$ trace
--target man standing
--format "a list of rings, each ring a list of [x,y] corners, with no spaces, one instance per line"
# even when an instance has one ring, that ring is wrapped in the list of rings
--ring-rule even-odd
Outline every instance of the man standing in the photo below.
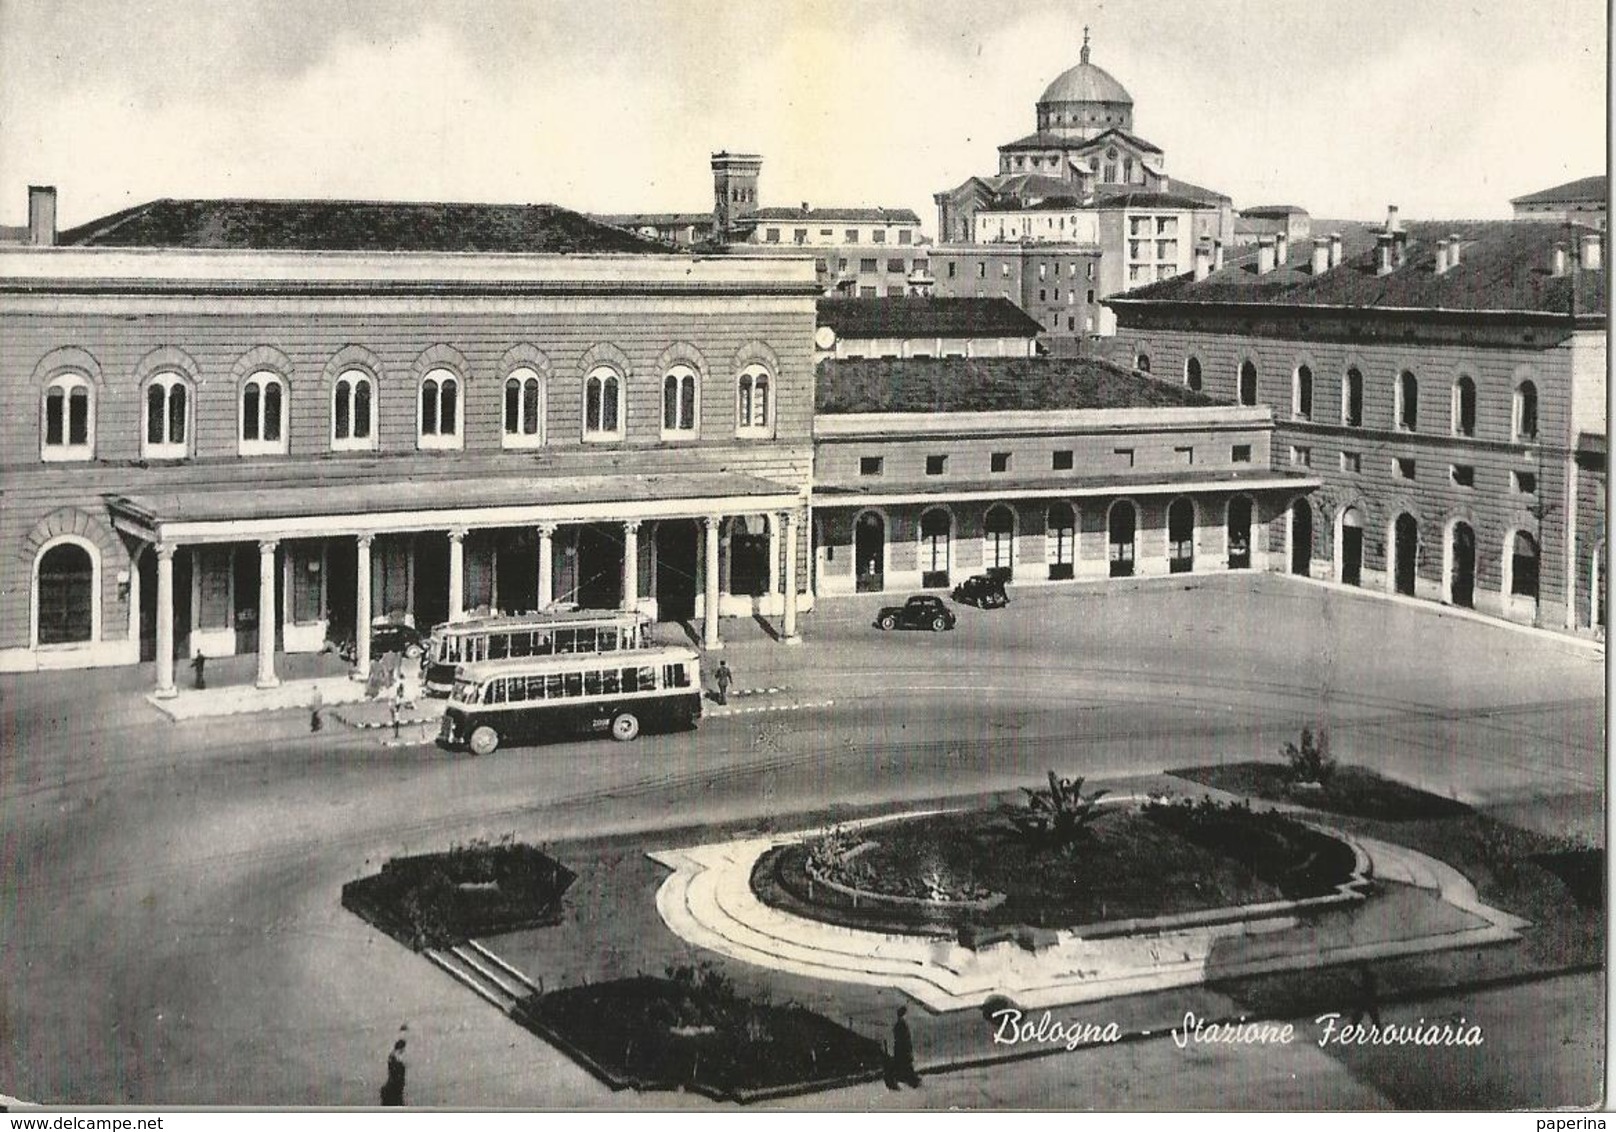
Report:
[[[199,650],[191,663],[194,671],[194,689],[199,690],[206,690],[205,674],[206,656]]]
[[[907,1006],[899,1006],[893,1029],[892,1066],[891,1073],[893,1081],[918,1088],[922,1085],[915,1067],[912,1036],[906,1020]]]
[[[380,1090],[380,1101],[383,1106],[403,1106],[406,1069],[404,1054],[406,1043],[405,1039],[399,1038],[395,1043],[387,1061],[387,1078]]]
[[[733,680],[733,675],[725,660],[721,659],[716,670],[715,677],[717,688],[717,704],[722,705],[727,705],[727,692]]]

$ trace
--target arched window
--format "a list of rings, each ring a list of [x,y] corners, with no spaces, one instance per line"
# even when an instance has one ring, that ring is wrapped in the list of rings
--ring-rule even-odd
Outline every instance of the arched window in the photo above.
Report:
[[[165,459],[184,458],[188,453],[190,406],[190,386],[184,377],[175,372],[163,372],[152,377],[145,387],[144,420],[142,458]]]
[[[1306,365],[1299,365],[1293,376],[1293,399],[1292,411],[1295,418],[1306,420],[1312,418],[1313,378],[1310,368]]]
[[[259,371],[248,377],[241,387],[238,444],[240,455],[284,454],[287,449],[285,430],[285,385],[281,376],[269,371]]]
[[[1411,371],[1403,371],[1398,378],[1395,393],[1395,422],[1398,429],[1405,431],[1416,431],[1418,423],[1418,386],[1416,378]]]
[[[1519,441],[1536,439],[1538,434],[1538,397],[1535,385],[1531,380],[1525,380],[1517,387],[1514,396],[1513,421],[1513,434],[1515,439]]]
[[[688,365],[678,365],[671,368],[664,377],[662,405],[662,433],[664,438],[694,436],[697,428],[698,380],[696,372]]]
[[[1151,373],[1151,363],[1149,355],[1141,351],[1136,358],[1135,367],[1137,371],[1147,374]]]
[[[920,560],[923,587],[948,586],[949,580],[952,516],[948,511],[938,508],[925,511],[921,518],[920,531],[921,535]]]
[[[1202,367],[1197,357],[1191,355],[1185,362],[1185,384],[1190,390],[1198,392],[1202,389]]]
[[[1134,506],[1130,501],[1122,500],[1113,504],[1107,520],[1108,536],[1109,571],[1110,577],[1128,577],[1133,575],[1136,550],[1135,542],[1137,518]]]
[[[333,387],[331,443],[333,450],[367,450],[376,448],[376,433],[373,416],[374,394],[374,382],[369,374],[359,370],[346,370],[339,375]]]
[[[82,540],[65,538],[47,547],[36,561],[36,644],[41,645],[69,644],[93,641],[97,628],[97,557]]]
[[[1474,437],[1476,424],[1476,388],[1472,378],[1462,374],[1455,383],[1452,390],[1451,424],[1453,435],[1467,437]]]
[[[1015,519],[1010,509],[1003,505],[994,505],[985,516],[983,548],[983,564],[985,568],[1011,571],[1014,559],[1014,537]]]
[[[1256,406],[1258,390],[1257,385],[1257,370],[1255,365],[1251,360],[1247,360],[1242,363],[1239,374],[1238,402],[1244,406]]]
[[[459,378],[451,371],[440,368],[429,371],[421,381],[418,409],[418,448],[459,448],[462,444],[459,407]]]
[[[86,460],[93,456],[94,440],[93,388],[84,374],[68,373],[57,376],[46,387],[42,403],[41,448],[42,459],[49,461]]]
[[[1535,539],[1525,532],[1517,531],[1513,537],[1510,567],[1511,571],[1509,592],[1513,595],[1537,600],[1539,592],[1539,550]]]
[[[1046,557],[1049,567],[1049,580],[1071,580],[1074,575],[1076,519],[1074,507],[1064,502],[1056,502],[1049,507],[1047,515],[1046,538]]]
[[[1181,497],[1172,502],[1167,512],[1169,572],[1174,573],[1192,572],[1194,566],[1194,548],[1196,525],[1196,508],[1190,499]]]
[[[737,378],[737,433],[741,435],[769,435],[773,424],[772,399],[772,385],[768,370],[760,365],[751,365],[744,369]]]
[[[607,441],[622,439],[624,434],[623,421],[623,381],[618,372],[604,365],[591,371],[585,379],[584,396],[584,440]]]
[[[1355,368],[1349,368],[1343,376],[1341,386],[1341,419],[1343,424],[1350,427],[1361,427],[1363,420],[1363,380],[1361,372]]]
[[[532,368],[522,367],[511,371],[504,382],[503,421],[502,445],[507,448],[538,447],[544,444],[543,416],[544,400],[544,384],[538,373]]]

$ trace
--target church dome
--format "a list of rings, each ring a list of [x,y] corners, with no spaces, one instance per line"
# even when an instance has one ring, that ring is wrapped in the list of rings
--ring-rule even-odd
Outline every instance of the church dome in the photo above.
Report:
[[[1089,49],[1086,36],[1079,63],[1061,74],[1047,87],[1039,101],[1039,105],[1058,103],[1091,102],[1132,104],[1133,100],[1124,87],[1105,70],[1089,62]]]

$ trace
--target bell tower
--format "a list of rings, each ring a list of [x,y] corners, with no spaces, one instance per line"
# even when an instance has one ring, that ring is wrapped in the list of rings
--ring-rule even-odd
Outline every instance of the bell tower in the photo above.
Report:
[[[714,180],[714,238],[719,241],[727,240],[732,229],[740,222],[752,216],[757,210],[757,192],[762,162],[761,156],[754,154],[733,154],[726,151],[711,154],[711,164]]]

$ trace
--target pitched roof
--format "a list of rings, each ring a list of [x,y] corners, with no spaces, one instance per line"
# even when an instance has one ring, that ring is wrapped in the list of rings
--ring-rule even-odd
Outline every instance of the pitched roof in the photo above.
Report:
[[[1118,128],[1113,127],[1090,139],[1079,139],[1053,131],[1038,131],[997,147],[1001,150],[1058,148],[1080,152],[1119,139],[1143,152],[1159,154],[1164,151],[1153,144]]]
[[[1213,207],[1210,203],[1181,193],[1165,192],[1136,191],[1117,193],[1096,199],[1091,208],[1130,208],[1205,209]]]
[[[1197,283],[1188,273],[1115,296],[1118,312],[1135,303],[1164,302],[1201,303],[1257,303],[1278,306],[1308,306],[1476,311],[1570,312],[1574,286],[1579,313],[1608,310],[1605,272],[1575,270],[1575,248],[1568,248],[1573,270],[1556,278],[1549,270],[1550,249],[1567,238],[1561,223],[1514,221],[1431,221],[1409,223],[1405,264],[1385,275],[1377,274],[1377,228],[1359,223],[1340,226],[1344,249],[1340,266],[1313,276],[1308,255],[1292,253],[1287,264],[1260,276],[1256,269],[1256,249],[1226,262],[1225,267]],[[1434,270],[1437,241],[1458,233],[1462,250],[1459,264],[1438,276]],[[1332,231],[1315,223],[1315,235]]]
[[[1093,409],[1216,405],[1222,403],[1180,385],[1160,381],[1093,357],[825,359],[817,367],[816,408],[820,413],[921,412]]]
[[[1511,204],[1555,203],[1594,200],[1604,200],[1608,198],[1608,181],[1606,175],[1597,175],[1579,179],[1512,199]]]
[[[1033,338],[1041,332],[1042,325],[1006,298],[938,298],[910,297],[823,298],[818,301],[818,326],[831,328],[839,339],[950,338]]]
[[[555,205],[247,199],[205,200],[161,199],[118,212],[62,232],[57,243],[65,246],[343,251],[543,253],[669,253],[669,248]]]
[[[1170,190],[1178,194],[1216,205],[1228,203],[1232,200],[1227,194],[1189,182],[1174,174],[1169,181]]]
[[[1260,205],[1238,210],[1241,217],[1267,219],[1285,218],[1292,215],[1307,215],[1306,209],[1293,205]]]
[[[912,210],[903,208],[893,209],[878,207],[832,208],[809,208],[769,207],[759,209],[752,215],[756,220],[800,221],[851,221],[867,223],[874,222],[919,224],[919,216]]]

